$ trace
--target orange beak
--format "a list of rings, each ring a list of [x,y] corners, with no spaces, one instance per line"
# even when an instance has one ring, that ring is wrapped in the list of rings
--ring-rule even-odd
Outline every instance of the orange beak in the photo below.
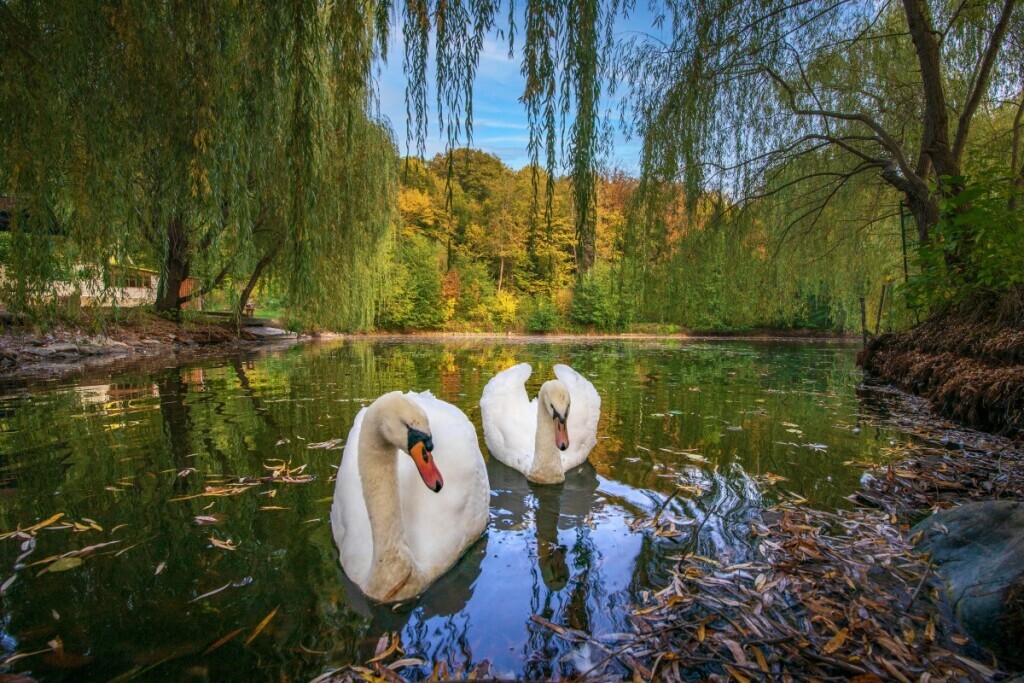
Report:
[[[443,479],[429,450],[425,447],[424,443],[421,441],[416,443],[409,449],[409,453],[413,460],[424,483],[427,487],[435,492],[439,492],[443,485]]]
[[[555,434],[555,442],[558,449],[564,452],[569,446],[569,440],[566,422],[557,418],[553,418]]]

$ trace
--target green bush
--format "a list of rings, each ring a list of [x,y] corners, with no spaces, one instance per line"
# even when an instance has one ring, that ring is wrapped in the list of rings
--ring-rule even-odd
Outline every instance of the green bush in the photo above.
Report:
[[[943,185],[959,184],[964,188],[954,196],[943,199],[940,203],[941,219],[932,230],[932,239],[918,248],[917,254],[920,270],[905,289],[908,304],[913,308],[929,311],[965,304],[977,304],[1004,294],[1024,284],[1024,215],[1019,208],[1011,208],[1010,198],[1020,191],[1011,180],[992,171],[984,171],[971,178],[943,178]]]
[[[479,325],[489,326],[494,322],[492,313],[496,308],[496,286],[489,273],[484,263],[466,258],[458,260],[457,265],[460,275],[461,285],[455,311],[456,318]]]
[[[583,327],[590,327],[603,331],[619,331],[628,327],[633,321],[635,310],[635,297],[631,291],[625,289],[609,264],[599,263],[576,282],[570,316],[572,322]]]
[[[558,326],[560,321],[558,313],[554,306],[548,301],[538,298],[532,302],[531,309],[526,319],[525,327],[528,333],[535,334],[542,334],[554,331]]]
[[[377,317],[377,325],[387,329],[437,329],[444,321],[444,305],[442,297],[442,277],[439,263],[441,255],[439,246],[420,235],[412,235],[403,239],[398,249],[398,257],[392,267],[384,300]]]

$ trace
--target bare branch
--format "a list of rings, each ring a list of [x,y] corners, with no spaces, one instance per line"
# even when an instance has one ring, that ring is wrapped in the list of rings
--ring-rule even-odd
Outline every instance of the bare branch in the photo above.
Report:
[[[1017,0],[1005,0],[999,17],[977,71],[977,78],[973,81],[968,98],[959,118],[957,130],[952,149],[953,158],[958,164],[966,142],[972,120],[983,95],[988,89],[994,64],[1002,45],[1011,16],[1017,4]]]

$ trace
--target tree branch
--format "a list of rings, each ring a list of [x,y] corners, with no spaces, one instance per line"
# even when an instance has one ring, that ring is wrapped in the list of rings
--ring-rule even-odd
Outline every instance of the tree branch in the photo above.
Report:
[[[973,82],[967,101],[959,118],[957,130],[953,145],[952,153],[954,160],[958,165],[966,142],[973,116],[979,105],[983,94],[987,91],[991,77],[992,69],[1002,45],[1011,16],[1018,0],[1005,0],[1001,13],[991,36],[978,70],[977,78]]]

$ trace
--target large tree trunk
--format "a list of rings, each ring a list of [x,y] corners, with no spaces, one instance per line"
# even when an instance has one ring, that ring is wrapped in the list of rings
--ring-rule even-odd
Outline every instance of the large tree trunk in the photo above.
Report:
[[[928,244],[931,237],[931,229],[938,223],[939,217],[938,203],[932,198],[927,196],[920,196],[915,193],[905,193],[908,207],[914,219],[918,235],[918,239],[921,244]]]
[[[909,30],[918,58],[922,80],[924,99],[923,125],[919,166],[919,175],[926,177],[924,171],[929,164],[939,177],[959,174],[959,160],[954,158],[950,144],[948,110],[942,80],[940,36],[936,30],[926,0],[903,0]]]
[[[190,258],[188,252],[188,240],[187,229],[182,218],[178,216],[168,221],[166,229],[166,245],[165,260],[160,277],[156,302],[156,310],[160,312],[175,313],[180,310],[181,301],[180,292],[182,283],[187,280],[190,270]]]

